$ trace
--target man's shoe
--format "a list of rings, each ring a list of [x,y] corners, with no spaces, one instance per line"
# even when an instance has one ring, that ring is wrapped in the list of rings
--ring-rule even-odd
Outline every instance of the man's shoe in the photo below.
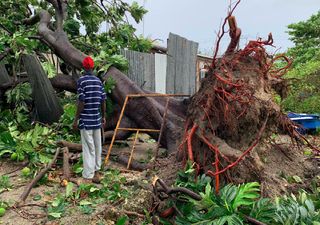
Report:
[[[92,180],[93,183],[98,183],[98,185],[101,181],[103,176],[99,171],[96,171]]]

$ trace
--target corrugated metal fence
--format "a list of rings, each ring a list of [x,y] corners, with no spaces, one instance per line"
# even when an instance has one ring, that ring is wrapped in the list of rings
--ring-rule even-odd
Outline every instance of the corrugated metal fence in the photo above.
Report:
[[[129,78],[133,81],[139,86],[144,89],[152,91],[155,91],[155,58],[154,54],[151,54],[138,52],[127,50],[123,50],[122,49],[121,54],[127,58],[129,65],[129,69],[127,74]]]
[[[198,48],[198,43],[186,39],[177,35],[170,33],[168,43],[167,55],[142,53],[128,50],[124,50],[120,53],[128,59],[129,64],[128,77],[135,82],[141,87],[147,90],[154,91],[159,93],[188,94],[192,94],[195,92],[196,80],[196,63]]]
[[[198,48],[198,43],[191,41],[177,35],[170,33],[169,35],[167,57],[168,55],[167,73],[166,88],[166,92],[170,94],[182,93],[183,94],[192,94],[195,92],[196,78],[196,64]]]

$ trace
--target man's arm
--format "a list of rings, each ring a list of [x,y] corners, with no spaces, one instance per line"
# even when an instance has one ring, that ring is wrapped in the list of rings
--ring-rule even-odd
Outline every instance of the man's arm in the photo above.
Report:
[[[77,105],[77,109],[73,124],[73,129],[76,130],[77,130],[78,126],[78,122],[80,115],[84,108],[84,102],[82,101],[78,101]]]

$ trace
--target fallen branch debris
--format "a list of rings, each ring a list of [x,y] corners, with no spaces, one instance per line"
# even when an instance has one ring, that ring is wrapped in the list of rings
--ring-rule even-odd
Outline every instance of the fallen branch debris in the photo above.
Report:
[[[19,199],[16,203],[15,205],[19,205],[25,201],[30,193],[32,189],[37,183],[52,167],[55,163],[57,159],[60,152],[60,148],[58,148],[55,153],[54,157],[50,163],[38,173],[36,177],[29,183],[24,190],[24,191],[21,195]]]

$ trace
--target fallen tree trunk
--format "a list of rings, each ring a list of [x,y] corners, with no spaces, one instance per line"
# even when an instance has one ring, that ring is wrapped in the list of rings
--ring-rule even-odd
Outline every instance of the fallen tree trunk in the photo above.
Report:
[[[132,120],[137,124],[139,124],[139,128],[152,129],[160,130],[163,120],[162,118],[164,114],[165,108],[161,103],[156,101],[155,99],[141,97],[143,98],[137,98],[130,100],[127,104],[125,115]],[[174,111],[180,111],[180,110],[175,101],[175,107],[169,106],[169,114],[168,114],[166,126],[163,133],[163,137],[160,141],[161,145],[167,148],[171,152],[175,151],[177,148],[178,141],[182,132],[183,124],[186,121]],[[116,86],[112,93],[112,99],[120,105],[123,105],[125,99],[127,95],[132,94],[142,94],[146,93],[121,72],[112,66],[107,73],[103,78],[105,80],[111,77],[116,81]],[[150,132],[149,135],[155,139],[159,138],[158,137],[158,133]],[[181,101],[181,108],[183,108],[183,102]]]
[[[54,122],[58,122],[60,117],[63,113],[63,109],[59,102],[57,95],[50,82],[40,63],[36,57],[31,55],[23,55],[22,59],[26,70],[29,77],[32,89],[32,92],[35,108],[36,119],[43,123],[51,124]]]

